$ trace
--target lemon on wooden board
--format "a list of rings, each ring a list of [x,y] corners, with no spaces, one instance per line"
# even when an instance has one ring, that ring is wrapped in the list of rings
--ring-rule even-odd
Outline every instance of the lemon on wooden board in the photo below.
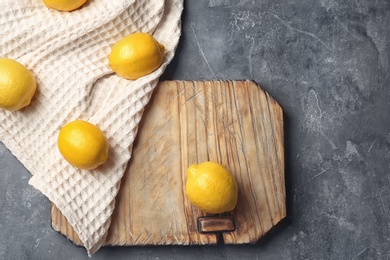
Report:
[[[36,80],[34,76],[28,69],[18,62],[14,60],[6,58],[0,58],[0,108],[12,111],[18,110],[30,104],[32,98],[36,90]]]
[[[60,11],[72,11],[77,9],[87,2],[87,0],[42,0],[45,5],[50,8],[53,9]]]
[[[157,41],[151,34],[138,32],[124,37],[114,44],[108,57],[111,69],[120,76],[124,78],[134,80],[146,75],[156,70],[156,69],[162,65],[165,47]]]
[[[96,126],[86,121],[76,120],[65,125],[60,131],[58,137],[58,147],[60,152],[66,161],[77,168],[90,170],[95,168],[107,161],[108,158],[109,144],[107,139],[103,132]]]
[[[191,165],[187,171],[186,192],[189,199],[197,208],[211,214],[217,214],[233,210],[237,204],[238,194],[238,187],[234,176],[221,164],[214,162],[202,162],[204,163]]]

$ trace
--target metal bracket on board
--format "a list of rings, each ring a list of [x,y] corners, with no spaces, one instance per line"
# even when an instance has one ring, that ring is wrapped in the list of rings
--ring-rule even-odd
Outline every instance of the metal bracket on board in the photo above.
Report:
[[[200,233],[204,233],[225,232],[230,232],[235,231],[235,225],[234,216],[208,216],[204,217],[199,217],[197,223],[198,221],[198,230]]]

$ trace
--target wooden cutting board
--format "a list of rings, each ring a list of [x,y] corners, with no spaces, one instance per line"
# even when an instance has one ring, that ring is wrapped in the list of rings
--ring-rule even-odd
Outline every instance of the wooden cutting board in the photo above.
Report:
[[[106,245],[160,245],[177,244],[181,245],[222,243],[233,244],[254,243],[282,219],[286,216],[284,171],[283,120],[282,107],[253,81],[166,81],[158,85],[144,113],[133,149],[133,155],[123,179],[117,199],[110,229],[106,239]],[[239,188],[238,204],[234,211],[219,215],[208,215],[192,206],[185,194],[186,170],[189,165],[205,161],[215,161],[224,165],[235,175]],[[77,244],[81,244],[77,235],[57,208],[52,206],[52,227]]]

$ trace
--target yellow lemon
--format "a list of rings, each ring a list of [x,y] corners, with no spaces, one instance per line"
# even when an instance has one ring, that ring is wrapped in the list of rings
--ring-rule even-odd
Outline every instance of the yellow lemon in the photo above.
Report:
[[[187,171],[186,192],[189,199],[197,208],[211,214],[217,214],[233,210],[237,204],[238,192],[238,187],[234,176],[221,164],[213,162],[203,162],[203,163],[190,166]]]
[[[21,64],[15,60],[4,58],[0,58],[0,108],[12,111],[18,110],[30,104],[32,98],[36,90],[36,82],[35,78],[31,72]]]
[[[60,130],[58,138],[58,147],[60,152],[66,161],[67,161],[72,165],[78,168],[91,170],[96,168],[108,160],[109,143],[103,132],[96,126],[88,122],[80,120],[76,120],[67,124]]]
[[[86,0],[43,0],[43,2],[47,7],[60,11],[72,11],[79,8],[80,7],[88,1]]]
[[[114,44],[108,58],[112,70],[122,77],[133,80],[137,79],[150,73],[157,69],[162,64],[165,47],[157,41],[152,35],[145,33],[133,33],[123,38]]]

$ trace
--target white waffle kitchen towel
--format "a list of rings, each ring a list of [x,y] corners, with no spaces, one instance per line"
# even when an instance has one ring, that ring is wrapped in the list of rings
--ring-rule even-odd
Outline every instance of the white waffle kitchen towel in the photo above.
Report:
[[[17,60],[33,72],[37,78],[38,88],[30,106],[15,112],[0,110],[0,139],[33,175],[29,182],[49,198],[60,210],[74,228],[90,255],[97,251],[101,246],[109,228],[121,179],[131,156],[132,146],[144,108],[148,102],[159,77],[173,57],[181,34],[180,19],[184,0],[90,0],[79,9],[72,12],[60,12],[46,8],[40,0],[2,0],[0,4],[0,56]],[[166,50],[163,65],[154,72],[135,81],[125,80],[110,71],[107,58],[113,44],[123,37],[137,31],[152,33],[156,39],[164,45]],[[57,147],[57,139],[60,128],[67,123],[77,119],[86,120],[95,124],[105,132],[110,144],[109,160],[95,171],[79,170],[69,165],[61,156]]]

